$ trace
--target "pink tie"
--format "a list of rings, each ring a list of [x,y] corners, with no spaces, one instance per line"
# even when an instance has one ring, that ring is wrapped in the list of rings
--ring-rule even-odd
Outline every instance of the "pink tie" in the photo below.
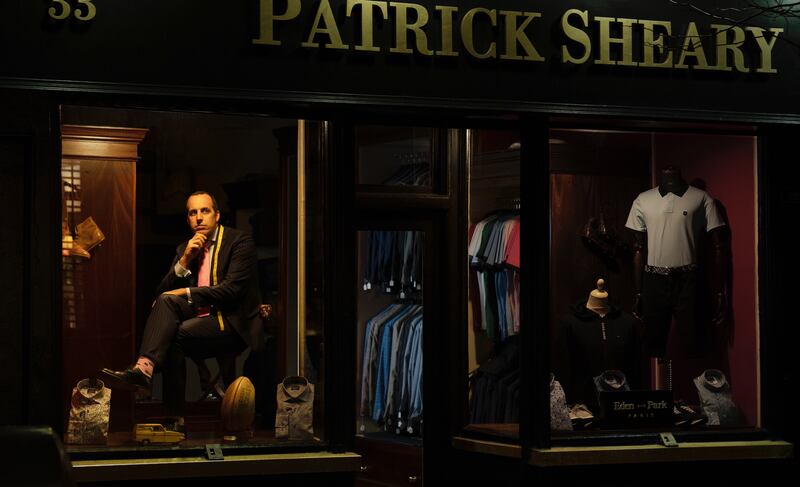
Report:
[[[209,256],[209,247],[206,246],[203,253],[200,257],[200,264],[198,272],[198,287],[208,287],[210,284],[210,275],[211,259]],[[208,306],[203,308],[198,308],[198,317],[202,317],[209,316],[210,309]]]

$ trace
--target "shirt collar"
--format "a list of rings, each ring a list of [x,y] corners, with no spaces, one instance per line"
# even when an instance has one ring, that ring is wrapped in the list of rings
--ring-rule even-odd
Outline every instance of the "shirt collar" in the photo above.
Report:
[[[700,377],[701,382],[705,388],[713,392],[719,392],[728,388],[728,383],[725,374],[719,370],[713,369],[707,369]]]
[[[298,376],[290,376],[292,377],[287,377],[282,381],[281,386],[286,394],[288,396],[293,399],[298,399],[305,394],[309,387],[309,383],[306,378]]]
[[[210,248],[211,247],[216,244],[221,225],[218,224],[216,227],[214,232],[210,239],[207,241],[206,246]]]
[[[625,374],[621,371],[617,370],[606,370],[599,376],[595,377],[596,384],[606,391],[625,391],[629,390],[627,383]]]
[[[672,193],[676,196],[679,197],[683,197],[688,190],[689,186],[687,185],[682,188],[682,190],[672,191],[667,191],[666,189],[659,185],[658,187],[658,191],[661,196],[664,197],[670,193]]]
[[[83,379],[77,383],[77,389],[80,395],[86,400],[97,402],[99,403],[104,397],[105,388],[103,382],[99,380],[87,379]]]

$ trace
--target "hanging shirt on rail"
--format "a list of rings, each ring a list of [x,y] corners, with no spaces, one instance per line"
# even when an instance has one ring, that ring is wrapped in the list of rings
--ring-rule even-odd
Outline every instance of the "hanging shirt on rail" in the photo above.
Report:
[[[422,336],[423,306],[415,304],[391,304],[365,323],[361,373],[360,414],[363,422],[366,417],[377,424],[382,424],[388,430],[406,434],[417,434],[421,423],[422,409],[421,383],[422,379]]]
[[[422,231],[370,231],[363,242],[369,247],[365,253],[366,259],[363,265],[364,273],[362,287],[363,291],[372,290],[380,290],[386,293],[398,294],[401,299],[408,297],[413,293],[422,289],[421,274],[422,269],[423,239]]]
[[[470,284],[470,297],[473,309],[473,324],[476,331],[484,331],[490,339],[504,340],[519,332],[519,249],[520,219],[518,213],[510,211],[491,215],[470,227],[468,248],[470,268],[474,271]]]

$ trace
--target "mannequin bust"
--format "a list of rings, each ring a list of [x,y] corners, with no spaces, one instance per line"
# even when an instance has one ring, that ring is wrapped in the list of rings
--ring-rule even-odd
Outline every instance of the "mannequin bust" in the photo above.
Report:
[[[554,330],[555,339],[553,345],[553,371],[564,390],[569,403],[584,403],[593,411],[598,411],[598,402],[594,378],[608,370],[624,370],[630,384],[639,384],[641,377],[641,345],[638,322],[633,316],[616,306],[606,290],[605,279],[597,279],[597,287],[569,308],[569,312],[560,317]]]
[[[715,311],[712,319],[713,325],[720,326],[727,320],[727,281],[725,255],[728,246],[727,235],[719,228],[709,231],[710,237],[714,251],[713,262],[710,263],[712,289],[715,300],[714,307]],[[634,249],[634,283],[635,293],[633,313],[637,318],[642,319],[641,291],[642,287],[642,274],[645,262],[644,251],[647,247],[647,235],[642,232],[634,232],[635,236]],[[659,173],[658,188],[662,196],[670,192],[678,196],[683,196],[690,185],[683,179],[680,168],[670,165],[663,168]]]
[[[608,294],[605,290],[605,282],[602,278],[597,280],[597,288],[591,292],[586,304],[586,308],[598,314],[599,316],[604,317],[608,314],[610,308],[608,300]]]
[[[634,295],[633,314],[657,331],[652,340],[652,356],[663,357],[665,342],[670,325],[670,315],[690,329],[702,330],[693,326],[696,278],[686,277],[697,269],[695,239],[683,239],[684,231],[692,232],[695,237],[704,232],[712,246],[713,256],[703,265],[712,290],[712,324],[728,334],[724,328],[728,321],[727,276],[728,233],[725,224],[714,205],[714,201],[703,191],[690,185],[683,179],[680,169],[670,164],[658,172],[658,187],[639,195],[633,205],[626,227],[634,231],[633,261]],[[688,302],[681,307],[666,305],[668,288],[662,275],[669,275],[671,279],[682,279],[686,281]],[[688,253],[693,256],[691,262],[683,257],[675,258]],[[703,221],[702,225],[693,228],[695,221]],[[658,233],[665,228],[669,228],[670,232]],[[651,258],[648,251],[656,248]],[[650,282],[649,286],[644,284],[645,279]]]

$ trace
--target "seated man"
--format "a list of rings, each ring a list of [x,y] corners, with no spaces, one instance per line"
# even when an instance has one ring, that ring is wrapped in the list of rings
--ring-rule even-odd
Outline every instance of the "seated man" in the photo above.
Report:
[[[187,203],[187,221],[194,235],[186,242],[179,245],[171,266],[158,287],[158,296],[148,317],[143,335],[139,356],[135,364],[122,371],[102,369],[101,377],[109,387],[150,391],[153,371],[162,370],[164,374],[164,403],[167,415],[183,416],[186,375],[185,356],[200,359],[227,353],[239,353],[249,345],[254,350],[259,350],[264,344],[264,330],[259,312],[260,298],[258,287],[255,243],[250,236],[238,230],[218,225],[220,215],[215,198],[207,192],[199,191],[189,196]]]

